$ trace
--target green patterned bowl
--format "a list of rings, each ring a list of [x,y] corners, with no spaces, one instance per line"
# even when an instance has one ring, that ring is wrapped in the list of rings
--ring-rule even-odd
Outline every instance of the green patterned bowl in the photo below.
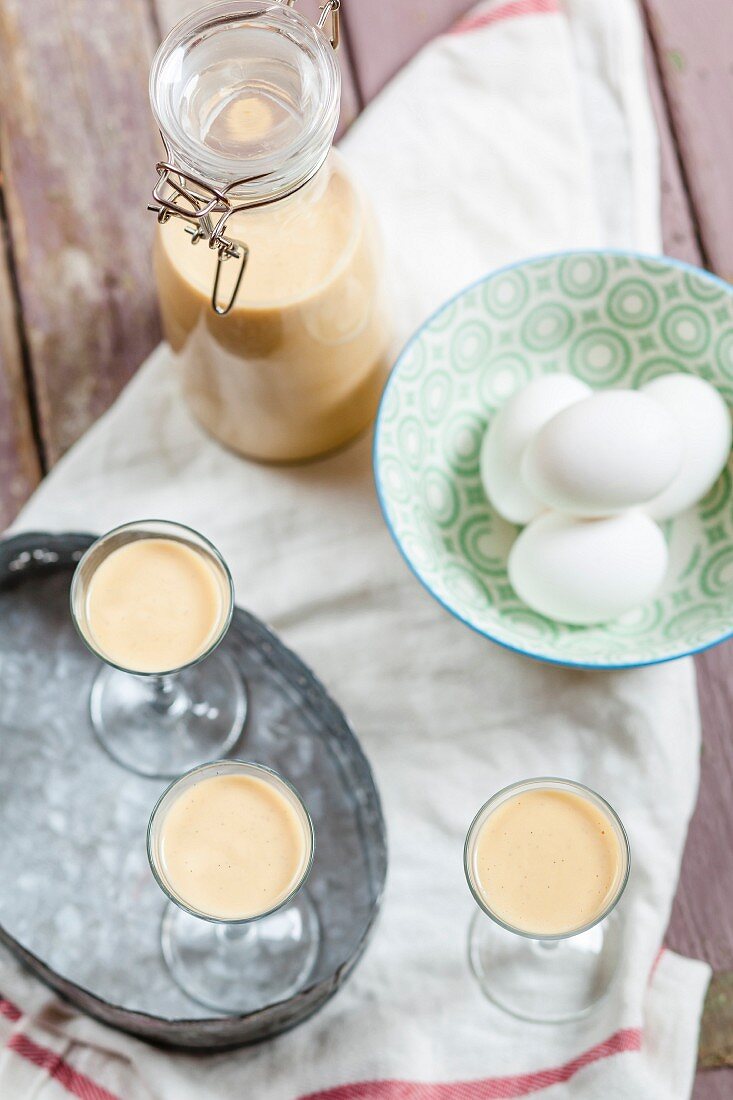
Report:
[[[535,613],[520,601],[507,580],[506,557],[518,529],[497,515],[487,502],[479,476],[479,449],[485,429],[495,411],[519,388],[540,373],[568,370],[596,388],[634,388],[672,370],[694,373],[711,382],[733,408],[733,287],[696,268],[669,259],[606,251],[566,253],[528,260],[496,272],[458,294],[420,328],[400,356],[385,388],[375,430],[374,463],[377,490],[386,522],[407,564],[432,595],[460,620],[497,643],[537,659],[583,668],[619,668],[667,661],[707,648],[733,635],[733,502],[731,498],[731,463],[698,508],[662,526],[670,546],[670,567],[664,589],[655,600],[607,624],[589,627],[565,626]]]

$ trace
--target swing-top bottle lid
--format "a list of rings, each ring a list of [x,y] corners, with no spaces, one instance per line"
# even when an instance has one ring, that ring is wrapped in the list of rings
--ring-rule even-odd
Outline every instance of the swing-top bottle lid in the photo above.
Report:
[[[340,102],[340,72],[332,44],[323,29],[327,14],[337,16],[339,4],[328,3],[317,27],[288,3],[274,0],[227,0],[197,11],[177,24],[163,41],[155,57],[150,76],[150,101],[167,149],[169,162],[242,204],[270,201],[297,189],[311,177],[324,161],[336,131]]]

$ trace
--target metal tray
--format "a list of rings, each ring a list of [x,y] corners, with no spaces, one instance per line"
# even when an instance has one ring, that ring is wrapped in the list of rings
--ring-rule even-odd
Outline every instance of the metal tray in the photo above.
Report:
[[[269,1038],[310,1016],[336,992],[362,954],[379,910],[387,863],[385,830],[378,793],[367,761],[344,716],[309,669],[262,623],[238,607],[224,645],[241,669],[250,693],[250,710],[243,738],[232,755],[255,759],[280,769],[301,791],[313,816],[318,849],[308,888],[321,916],[323,941],[311,984],[293,998],[244,1017],[207,1016],[172,983],[159,952],[159,928],[165,900],[150,874],[144,847],[148,815],[166,781],[142,778],[121,769],[97,743],[88,720],[87,699],[97,662],[78,639],[68,613],[69,583],[74,564],[94,537],[88,535],[31,533],[0,541],[0,880],[0,939],[47,984],[81,1009],[112,1026],[162,1044],[217,1050]]]

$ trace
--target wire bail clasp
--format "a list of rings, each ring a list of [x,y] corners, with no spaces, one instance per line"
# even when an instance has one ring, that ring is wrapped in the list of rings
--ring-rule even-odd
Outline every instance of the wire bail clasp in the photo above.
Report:
[[[325,26],[330,16],[331,22],[330,32],[329,34],[330,42],[334,50],[339,49],[340,39],[340,16],[341,0],[327,0],[320,8],[320,15],[316,25],[320,30],[325,31]],[[298,0],[278,0],[283,6],[294,8]]]
[[[324,30],[329,17],[331,21],[330,28],[330,41],[334,50],[338,50],[340,43],[340,16],[341,0],[327,0],[320,9],[321,13],[316,25],[319,29]]]
[[[158,180],[153,190],[153,197],[157,205],[149,204],[148,209],[155,213],[161,226],[175,216],[190,223],[186,230],[192,237],[192,245],[207,239],[209,247],[217,252],[217,266],[212,290],[211,307],[218,316],[225,316],[232,309],[242,282],[249,255],[249,249],[243,241],[224,235],[226,224],[234,210],[225,192],[178,168],[169,161],[161,161],[156,164]],[[218,299],[222,266],[227,259],[234,259],[240,262],[232,293],[222,305]],[[215,222],[212,217],[213,213],[222,215]]]
[[[189,223],[186,228],[194,245],[207,239],[209,247],[217,251],[217,264],[211,296],[211,307],[217,315],[224,316],[231,311],[242,283],[249,256],[249,247],[242,241],[224,234],[229,217],[234,213],[265,205],[304,186],[312,177],[321,165],[316,165],[311,173],[297,182],[290,191],[272,197],[246,202],[237,202],[237,190],[241,185],[254,183],[262,177],[254,176],[238,180],[221,189],[176,165],[173,152],[162,130],[161,135],[168,159],[157,163],[158,180],[153,190],[155,205],[151,204],[147,208],[157,215],[158,222],[163,225],[173,217],[178,217]],[[327,36],[334,50],[338,50],[341,34],[340,21],[341,0],[324,0],[316,27]],[[223,263],[231,259],[236,260],[239,266],[231,295],[223,302],[218,301]],[[278,0],[284,7],[293,8],[298,0]]]

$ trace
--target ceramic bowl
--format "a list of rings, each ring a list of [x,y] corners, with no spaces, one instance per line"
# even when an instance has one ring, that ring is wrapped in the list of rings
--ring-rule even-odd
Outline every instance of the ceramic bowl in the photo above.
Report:
[[[503,520],[487,502],[479,477],[479,452],[485,428],[500,405],[531,379],[546,372],[571,371],[595,389],[636,388],[655,377],[674,371],[694,373],[713,384],[733,408],[733,287],[703,271],[676,261],[620,252],[600,251],[567,253],[531,259],[492,273],[445,304],[417,331],[400,356],[385,388],[375,431],[374,462],[377,489],[385,520],[406,562],[427,590],[459,620],[497,643],[537,659],[584,668],[619,668],[667,661],[707,648],[733,635],[733,501],[731,497],[731,462],[707,497],[696,508],[662,525],[671,550],[666,584],[654,600],[606,624],[587,627],[563,625],[535,613],[519,600],[507,578],[506,557],[519,529]]]

